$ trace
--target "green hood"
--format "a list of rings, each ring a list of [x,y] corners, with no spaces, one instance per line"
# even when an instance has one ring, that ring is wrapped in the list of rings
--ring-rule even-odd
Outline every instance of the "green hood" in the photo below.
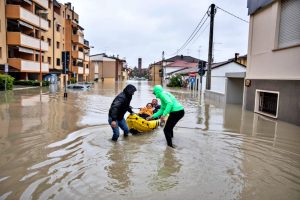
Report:
[[[160,96],[158,95],[163,92],[163,89],[161,85],[155,85],[153,91],[156,96]]]

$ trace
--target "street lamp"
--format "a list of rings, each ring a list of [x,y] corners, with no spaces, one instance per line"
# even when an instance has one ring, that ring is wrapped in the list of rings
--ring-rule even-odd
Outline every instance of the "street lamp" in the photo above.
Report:
[[[39,79],[40,81],[40,87],[42,87],[42,64],[41,49],[41,14],[48,14],[48,11],[46,10],[39,10],[37,11],[39,18],[39,41],[40,39],[39,44],[39,53],[40,69]]]

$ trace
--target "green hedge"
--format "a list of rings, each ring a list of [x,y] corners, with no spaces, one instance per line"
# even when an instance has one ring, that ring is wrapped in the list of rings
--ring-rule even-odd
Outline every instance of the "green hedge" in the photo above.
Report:
[[[31,86],[40,86],[40,82],[35,80],[16,80],[15,82],[14,80],[14,85],[18,85]],[[49,86],[50,82],[48,81],[42,81],[42,86]]]
[[[6,89],[8,90],[12,90],[13,88],[13,86],[14,78],[9,75],[6,75],[0,74],[0,90],[5,90],[5,81],[7,81],[6,84]]]
[[[170,78],[170,81],[168,85],[166,86],[171,87],[181,87],[183,86],[182,77],[182,76],[178,74],[173,76]]]

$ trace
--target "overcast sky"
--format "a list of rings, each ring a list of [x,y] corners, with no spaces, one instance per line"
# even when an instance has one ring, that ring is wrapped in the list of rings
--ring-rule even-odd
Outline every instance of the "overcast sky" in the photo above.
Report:
[[[79,14],[79,23],[84,29],[85,39],[89,40],[90,45],[95,47],[91,50],[91,54],[96,54],[105,52],[109,55],[119,55],[120,58],[126,58],[129,67],[133,67],[137,66],[138,58],[142,57],[142,65],[144,69],[152,63],[161,60],[162,55],[162,51],[165,51],[165,57],[169,58],[175,55],[177,50],[182,46],[194,30],[212,3],[221,8],[249,21],[249,17],[247,14],[247,0],[217,0],[213,1],[209,0],[67,0],[57,0],[61,3],[71,2],[74,7],[75,12]],[[218,9],[215,16],[214,37],[214,61],[219,62],[234,57],[234,53],[247,54],[248,32],[249,24],[242,21]],[[209,18],[192,42],[183,50],[178,54],[189,55],[207,61],[208,55],[208,50]]]

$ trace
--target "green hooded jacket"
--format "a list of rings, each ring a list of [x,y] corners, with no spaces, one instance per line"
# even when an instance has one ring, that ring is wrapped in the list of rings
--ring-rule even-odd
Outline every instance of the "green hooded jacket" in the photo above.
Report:
[[[161,103],[161,107],[156,113],[152,115],[152,118],[156,118],[162,115],[163,116],[167,116],[170,112],[174,112],[179,111],[184,109],[184,108],[176,99],[171,93],[164,91],[162,87],[159,85],[155,85],[153,91],[156,97],[156,98],[160,99]]]

